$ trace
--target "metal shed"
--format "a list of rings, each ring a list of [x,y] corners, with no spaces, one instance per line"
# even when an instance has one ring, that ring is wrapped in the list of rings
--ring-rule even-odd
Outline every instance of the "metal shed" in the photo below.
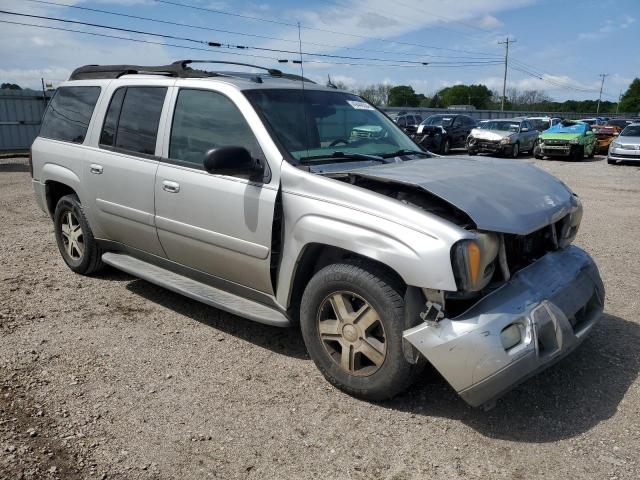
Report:
[[[0,90],[0,152],[25,151],[30,147],[38,133],[45,106],[43,99],[43,93],[35,90]],[[53,92],[46,92],[47,100],[52,96]]]

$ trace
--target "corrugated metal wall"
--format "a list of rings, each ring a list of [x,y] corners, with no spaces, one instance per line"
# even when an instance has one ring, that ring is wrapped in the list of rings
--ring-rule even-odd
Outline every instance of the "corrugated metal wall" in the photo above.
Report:
[[[41,92],[30,90],[0,90],[0,152],[21,151],[28,150],[38,133],[42,116],[45,108]],[[51,96],[51,92],[47,92],[47,96]]]

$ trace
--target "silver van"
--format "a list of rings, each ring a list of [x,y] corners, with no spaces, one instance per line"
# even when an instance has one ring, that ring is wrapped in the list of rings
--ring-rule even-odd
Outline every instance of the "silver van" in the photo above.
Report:
[[[206,304],[267,325],[300,328],[310,356],[329,382],[350,394],[372,400],[391,398],[411,384],[429,362],[471,406],[486,406],[511,387],[572,351],[589,333],[603,311],[604,289],[597,268],[587,253],[572,245],[583,214],[578,196],[559,180],[530,164],[506,160],[464,157],[432,158],[408,138],[392,120],[358,96],[271,69],[253,68],[264,73],[214,72],[194,69],[190,60],[154,67],[128,65],[80,67],[57,91],[46,111],[40,133],[32,147],[33,186],[38,205],[53,218],[56,243],[67,266],[81,275],[93,274],[106,264]]]

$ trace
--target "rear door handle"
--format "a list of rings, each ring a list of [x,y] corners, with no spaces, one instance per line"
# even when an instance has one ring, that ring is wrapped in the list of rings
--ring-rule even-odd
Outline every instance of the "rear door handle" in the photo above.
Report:
[[[93,174],[102,174],[103,170],[103,168],[101,165],[95,164],[91,164],[90,167],[90,172]]]
[[[177,182],[165,180],[162,183],[162,187],[166,192],[173,193],[178,193],[180,190],[180,186]]]

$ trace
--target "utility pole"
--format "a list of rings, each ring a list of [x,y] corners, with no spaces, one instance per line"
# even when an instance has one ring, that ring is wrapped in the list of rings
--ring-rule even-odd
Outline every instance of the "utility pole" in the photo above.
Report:
[[[600,106],[602,93],[604,82],[605,78],[610,75],[609,74],[604,73],[597,75],[602,78],[600,90],[599,97],[597,105],[596,115],[600,114],[599,113]]]
[[[498,44],[505,44],[506,48],[505,52],[504,71],[503,90],[502,97],[501,110],[504,111],[504,107],[506,94],[506,82],[507,76],[508,60],[509,44],[517,42],[515,40],[511,40],[507,37],[504,42],[498,42]]]
[[[618,101],[616,105],[616,114],[620,113],[619,112],[619,105],[621,100],[622,94],[622,90],[620,90],[619,93]]]

